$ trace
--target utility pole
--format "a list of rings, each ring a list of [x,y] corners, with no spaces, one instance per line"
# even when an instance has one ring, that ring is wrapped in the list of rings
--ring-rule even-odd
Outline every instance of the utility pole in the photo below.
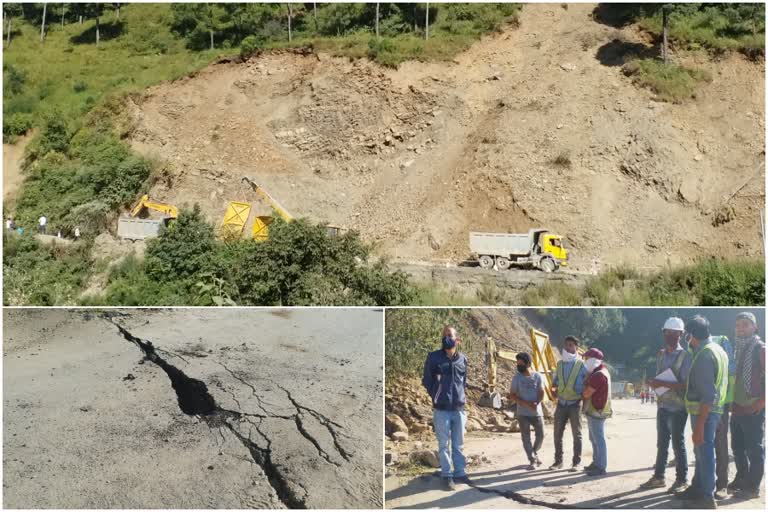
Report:
[[[426,5],[426,12],[425,33],[425,40],[428,40],[429,36],[429,2],[427,2]]]
[[[40,38],[41,44],[44,40],[45,26],[47,7],[47,3],[44,3],[44,4],[41,27]]]

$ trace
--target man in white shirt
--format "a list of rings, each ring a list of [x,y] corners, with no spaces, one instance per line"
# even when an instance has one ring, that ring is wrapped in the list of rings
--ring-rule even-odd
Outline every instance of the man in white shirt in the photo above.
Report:
[[[46,228],[47,220],[45,216],[41,216],[39,219],[39,230],[40,234],[45,234],[46,230]]]

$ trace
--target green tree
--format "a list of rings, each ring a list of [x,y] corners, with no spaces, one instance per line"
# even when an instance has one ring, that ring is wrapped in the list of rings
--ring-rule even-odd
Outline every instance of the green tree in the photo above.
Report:
[[[197,274],[204,272],[210,269],[215,246],[214,229],[203,218],[199,205],[195,205],[192,210],[182,210],[176,220],[171,222],[161,235],[147,244],[145,264],[146,273],[149,278],[160,282],[179,280],[187,282]]]

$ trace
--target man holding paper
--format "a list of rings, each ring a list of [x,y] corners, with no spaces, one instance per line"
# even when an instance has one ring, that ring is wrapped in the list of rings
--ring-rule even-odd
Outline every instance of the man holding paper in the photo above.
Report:
[[[680,341],[684,331],[684,321],[676,317],[670,317],[662,327],[663,347],[657,354],[656,377],[648,383],[658,397],[657,404],[657,455],[653,476],[640,487],[645,489],[666,487],[665,476],[670,440],[676,461],[676,478],[668,492],[676,492],[683,489],[687,486],[688,463],[685,442],[684,431],[688,416],[684,400],[685,385],[691,365],[691,354],[681,346]]]

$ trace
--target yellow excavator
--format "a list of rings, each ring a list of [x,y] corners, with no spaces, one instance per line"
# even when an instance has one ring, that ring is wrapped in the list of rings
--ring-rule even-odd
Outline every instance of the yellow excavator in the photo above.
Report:
[[[147,194],[144,194],[131,211],[131,217],[139,217],[149,210],[154,210],[159,212],[169,219],[174,219],[178,217],[178,210],[176,206],[151,200]]]
[[[238,238],[247,224],[252,207],[251,202],[229,201],[221,227],[221,236],[225,238]],[[287,222],[291,222],[296,218],[259,184],[249,177],[242,177],[242,181],[248,184],[255,193],[271,207],[275,214]],[[252,238],[257,241],[264,241],[268,239],[269,232],[268,226],[274,221],[274,216],[263,215],[254,217],[252,229]],[[331,235],[337,235],[344,230],[340,227],[328,225],[327,229]]]

